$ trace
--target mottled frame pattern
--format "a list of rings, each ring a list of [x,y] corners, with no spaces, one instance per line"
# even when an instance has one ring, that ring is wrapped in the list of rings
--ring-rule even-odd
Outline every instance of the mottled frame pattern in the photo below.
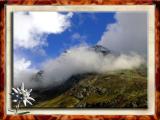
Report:
[[[68,120],[109,120],[107,119],[114,120],[120,120],[118,119],[125,120],[159,120],[160,118],[160,0],[123,0],[125,1],[119,0],[7,0],[9,1],[4,0],[0,0],[0,56],[1,54],[0,61],[0,119],[5,120],[19,120],[23,119],[24,120],[61,120],[59,119]],[[156,110],[155,114],[151,116],[151,115],[132,116],[126,115],[112,115],[114,116],[108,115],[22,115],[6,115],[5,110],[5,90],[4,92],[5,86],[5,67],[6,61],[5,57],[6,53],[5,48],[5,19],[6,21],[5,12],[5,6],[6,4],[11,5],[17,5],[15,4],[24,5],[91,5],[95,4],[100,5],[129,5],[133,4],[142,5],[152,5],[152,4],[156,6],[155,15],[155,42],[155,58],[156,66],[155,70],[156,78],[156,106]]]

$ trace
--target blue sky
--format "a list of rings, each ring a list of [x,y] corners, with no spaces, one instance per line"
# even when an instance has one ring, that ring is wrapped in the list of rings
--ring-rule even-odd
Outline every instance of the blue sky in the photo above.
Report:
[[[54,59],[58,57],[62,53],[66,50],[73,47],[73,46],[77,46],[81,44],[86,44],[91,46],[97,44],[104,46],[111,50],[119,53],[123,53],[127,54],[133,52],[146,56],[147,54],[147,12],[26,12],[15,12],[14,15],[13,37],[14,41],[14,60],[24,62],[23,64],[28,68],[29,66],[39,68],[41,64],[50,59]]]
[[[14,52],[14,54],[18,56],[18,54],[19,54],[32,61],[32,64],[37,67],[44,61],[50,58],[54,58],[58,57],[61,53],[70,48],[76,45],[85,44],[83,43],[90,45],[95,45],[100,40],[102,35],[105,30],[107,25],[115,22],[116,21],[114,18],[115,13],[113,12],[106,12],[108,13],[98,12],[93,13],[85,12],[75,12],[77,13],[73,13],[73,15],[70,19],[70,24],[72,25],[62,32],[57,34],[53,33],[43,33],[43,36],[45,36],[45,43],[46,41],[47,45],[41,45],[37,47],[37,46],[31,50],[32,49],[24,49],[23,47],[19,47],[19,49],[15,49]],[[38,51],[41,50],[45,51],[45,55],[39,54],[37,54],[37,50]],[[59,13],[65,15],[68,13]],[[29,14],[24,14],[26,15],[30,14],[28,13]],[[43,38],[44,37],[40,38],[43,39]]]
[[[97,43],[100,39],[102,34],[106,27],[106,25],[111,23],[115,22],[115,19],[113,17],[114,13],[91,13],[93,14],[87,13],[75,13],[71,20],[71,27],[67,30],[60,34],[54,35],[56,34],[49,34],[47,38],[48,42],[48,47],[44,48],[49,56],[54,57],[55,57],[61,53],[63,51],[73,46],[81,44],[83,42],[87,43],[89,45],[93,45]],[[78,34],[81,36],[85,36],[84,40],[72,39],[72,35],[74,34]],[[94,15],[94,19],[93,17]]]
[[[54,80],[54,84],[56,84],[55,82],[59,82],[64,80],[75,74],[79,74],[83,71],[89,72],[89,73],[97,71],[97,72],[110,69],[113,70],[113,68],[124,69],[124,67],[129,68],[139,65],[144,61],[143,57],[147,58],[147,37],[148,33],[147,28],[147,12],[82,12],[40,12],[36,11],[28,12],[19,12],[14,12],[13,30],[14,52],[14,80],[17,86],[22,80],[26,85],[33,86],[40,85],[30,80],[33,74],[37,73],[40,69],[45,71],[46,76],[45,79],[46,84],[50,84]],[[95,44],[101,45],[116,53],[120,53],[120,56],[115,56],[111,57],[107,56],[101,58],[98,54],[93,53],[83,50],[83,46],[77,47],[82,44],[86,44],[90,46],[97,45]],[[70,48],[70,54],[60,55],[62,53]]]

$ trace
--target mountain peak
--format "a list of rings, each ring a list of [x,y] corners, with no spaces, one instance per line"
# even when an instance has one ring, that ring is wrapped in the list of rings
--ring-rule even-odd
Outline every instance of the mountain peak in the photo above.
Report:
[[[95,45],[93,46],[89,49],[96,51],[94,52],[102,53],[104,55],[110,54],[112,52],[110,50],[105,47],[101,45]]]

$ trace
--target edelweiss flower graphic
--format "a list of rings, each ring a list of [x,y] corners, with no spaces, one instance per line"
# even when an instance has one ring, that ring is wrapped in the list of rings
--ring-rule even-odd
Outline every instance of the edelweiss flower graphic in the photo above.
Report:
[[[23,103],[25,107],[26,105],[27,107],[27,103],[31,105],[33,104],[28,100],[36,101],[31,97],[30,98],[30,94],[32,90],[33,89],[26,90],[28,89],[24,89],[24,83],[22,83],[21,88],[12,88],[12,90],[13,90],[11,94],[12,98],[12,101],[15,103],[17,103],[16,108],[16,113],[19,107],[20,103]]]
[[[11,93],[12,97],[13,100],[11,101],[16,102],[21,102],[19,103],[23,102],[26,107],[26,103],[29,103],[31,106],[32,104],[29,100],[35,101],[31,96],[30,98],[30,94],[32,90],[31,88],[30,90],[24,89],[24,83],[22,83],[21,88],[22,89],[16,88],[12,88],[13,92]]]

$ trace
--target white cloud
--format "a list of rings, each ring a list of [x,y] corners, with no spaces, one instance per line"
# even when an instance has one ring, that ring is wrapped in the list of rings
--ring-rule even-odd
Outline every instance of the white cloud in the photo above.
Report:
[[[23,58],[19,60],[16,60],[14,64],[15,72],[18,71],[24,70],[28,69],[31,65],[31,61],[27,60],[24,58]]]
[[[35,81],[31,81],[32,77],[38,70],[31,66],[31,64],[32,64],[30,60],[26,60],[25,58],[15,58],[14,67],[14,85],[16,86],[20,86],[22,82],[24,82],[27,88],[28,87],[32,87],[36,85],[34,84],[38,84],[33,82]]]
[[[95,72],[93,73],[101,73],[105,72],[118,70],[123,69],[132,69],[137,67],[142,64],[144,60],[140,55],[132,53],[133,54],[122,54],[118,56],[113,54],[109,54],[105,56],[102,55],[102,53],[98,53],[90,49],[88,49],[88,46],[82,45],[83,46],[79,46],[69,49],[66,53],[62,53],[59,57],[55,59],[51,59],[43,63],[41,69],[44,70],[43,81],[39,82],[32,79],[34,74],[38,71],[31,66],[31,61],[27,60],[23,58],[18,61],[16,61],[14,68],[14,76],[15,74],[14,80],[15,86],[19,85],[23,81],[27,87],[31,88],[36,87],[45,87],[56,86],[62,83],[73,75]]]
[[[46,40],[47,35],[45,35],[51,33],[55,34],[59,34],[61,33],[71,26],[70,18],[72,17],[73,13],[64,14],[56,12],[15,12],[14,15],[14,31],[13,29],[14,35],[14,49],[15,47],[17,51],[22,49],[18,49],[21,48],[30,49],[32,52],[36,54],[45,56],[46,54],[43,48],[43,46],[44,46],[48,44]],[[27,88],[29,84],[29,87],[36,86],[38,86],[38,83],[34,83],[36,82],[32,81],[32,77],[38,70],[31,65],[33,65],[31,61],[25,58],[27,57],[22,54],[18,54],[14,53],[14,84],[17,86],[21,84],[21,82],[25,82]]]
[[[72,38],[73,39],[79,39],[81,37],[79,33],[75,33],[71,36]]]
[[[119,12],[115,14],[116,23],[115,23],[108,25],[107,24],[106,30],[103,34],[98,44],[100,44],[112,50],[121,52],[125,53],[129,52],[128,53],[132,51],[137,52],[137,53],[146,55],[147,49],[147,13],[143,12]]]
[[[72,40],[77,40],[83,42],[87,39],[87,36],[83,35],[81,35],[78,33],[74,33],[71,37]]]
[[[76,47],[69,49],[67,53],[64,53],[59,57],[55,59],[51,59],[47,61],[44,63],[42,68],[44,71],[44,78],[43,85],[46,86],[55,86],[62,83],[66,80],[73,75],[87,73],[93,72],[97,73],[101,73],[105,72],[118,70],[123,69],[132,69],[137,67],[143,63],[145,61],[144,60],[140,55],[132,53],[127,55],[126,54],[122,54],[119,56],[113,55],[115,54],[110,54],[106,56],[104,56],[100,53],[98,53],[94,51],[88,49],[88,46],[83,46],[85,45],[78,47]]]
[[[44,57],[48,56],[47,55],[46,51],[42,48],[40,47],[36,47],[31,50],[34,55],[38,55]]]
[[[50,34],[49,33],[57,34],[61,33],[71,26],[70,19],[72,17],[73,13],[63,14],[56,12],[28,12],[30,13],[22,12],[17,12],[15,13],[14,14],[14,42],[15,48],[20,47],[24,48],[29,49],[36,47],[36,46],[45,45],[46,43],[45,39],[43,37],[44,33]]]

